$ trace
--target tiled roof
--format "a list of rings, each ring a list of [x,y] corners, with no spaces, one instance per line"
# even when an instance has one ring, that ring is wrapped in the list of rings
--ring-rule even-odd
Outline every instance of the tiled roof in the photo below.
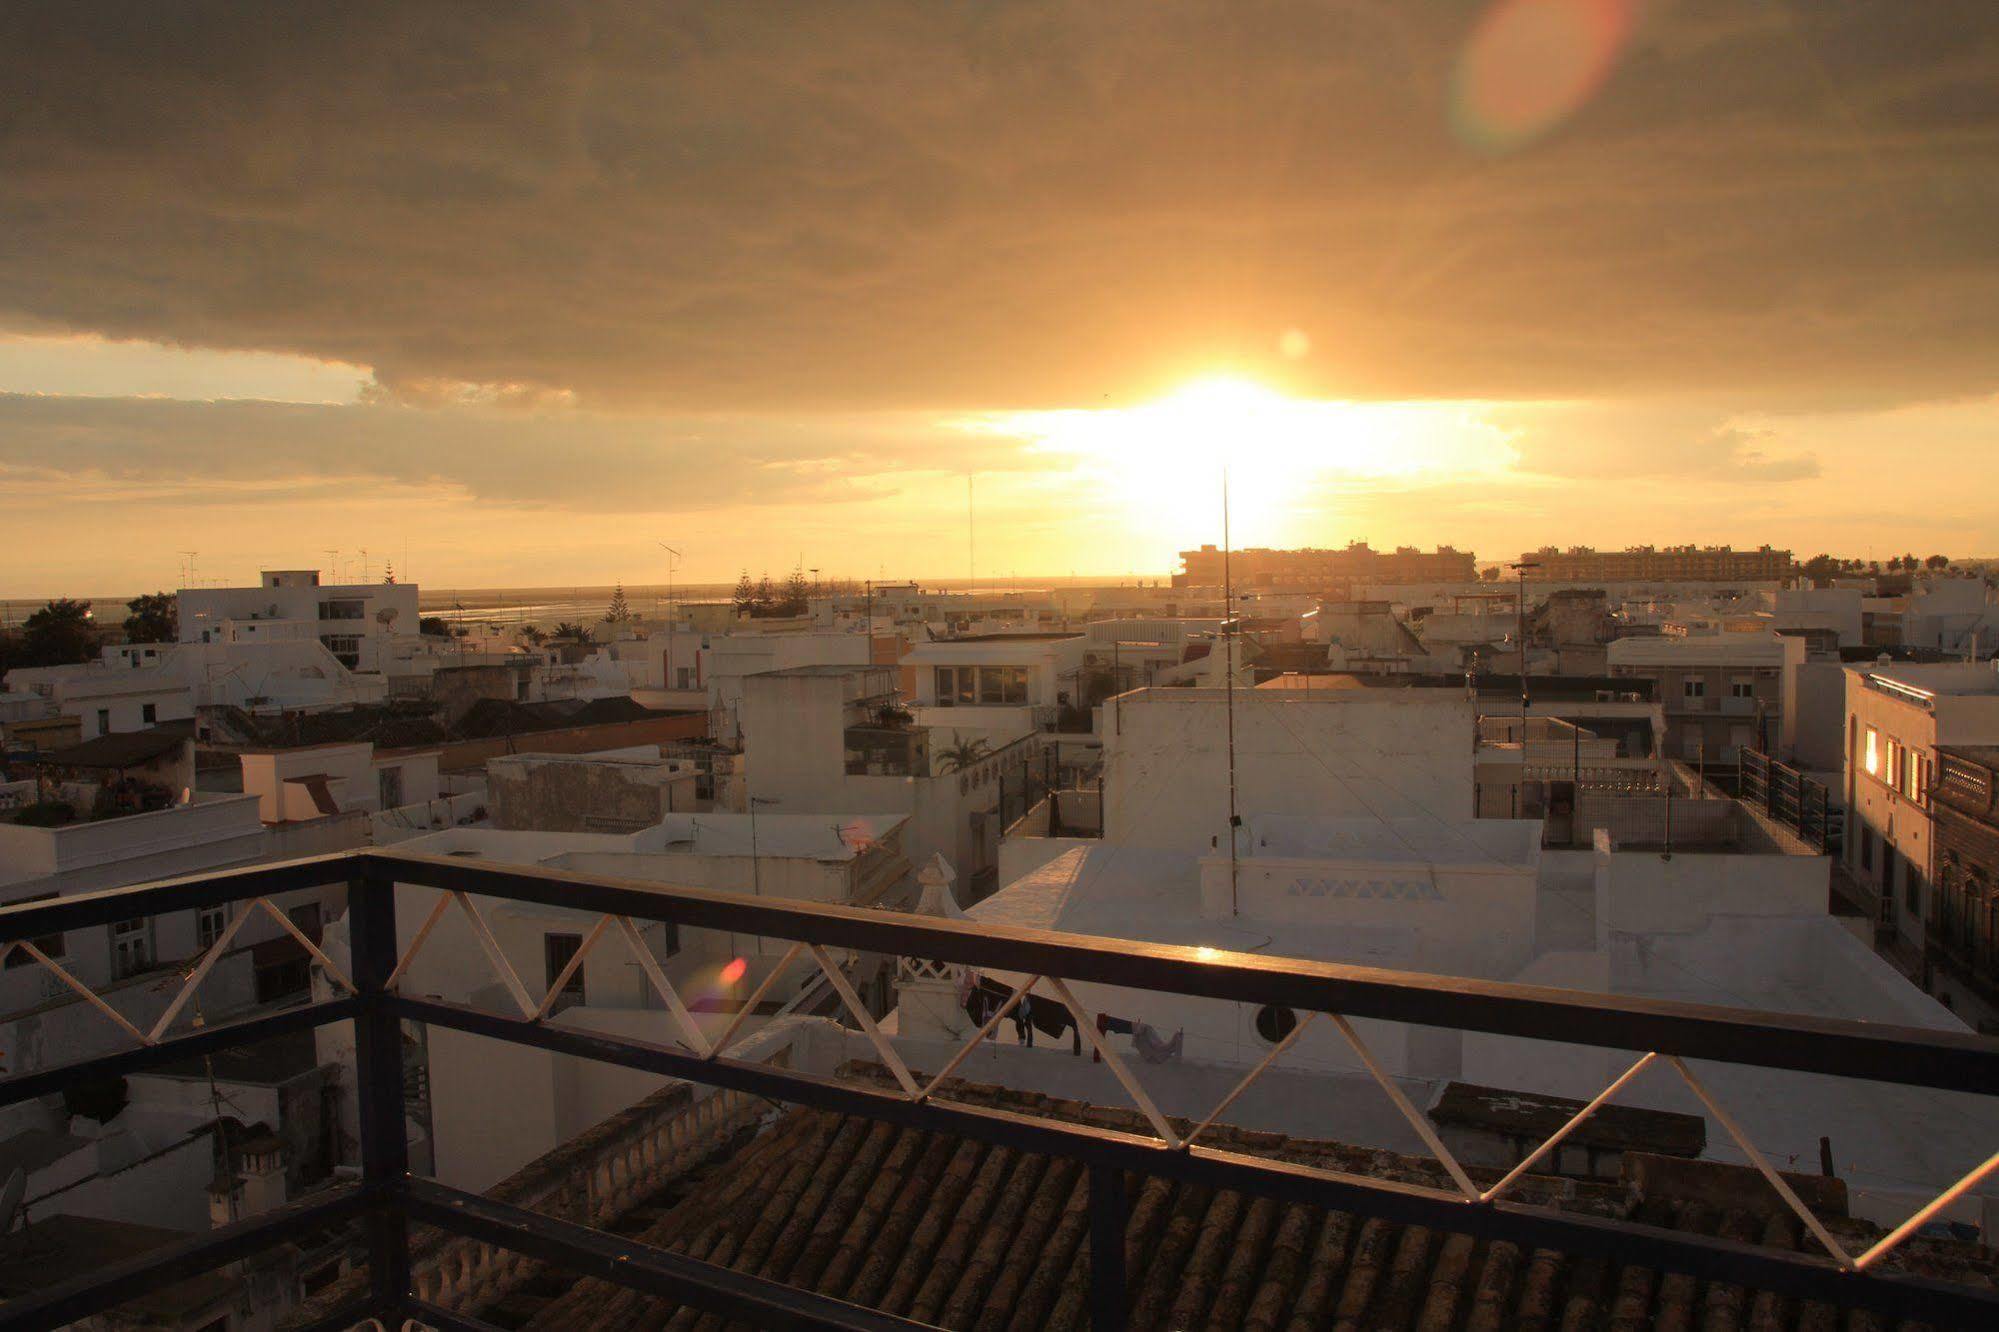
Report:
[[[1086,1171],[1076,1163],[810,1110],[789,1113],[718,1167],[704,1186],[636,1235],[646,1243],[933,1325],[992,1330],[1086,1327],[1089,1255]],[[1636,1268],[1148,1177],[1130,1177],[1126,1259],[1131,1328],[1376,1329],[1459,1332],[1514,1328],[1875,1328],[1886,1324],[1769,1294]],[[1797,1247],[1798,1228],[1772,1196],[1765,1210],[1741,1187],[1713,1199],[1634,1196],[1623,1187],[1530,1177],[1518,1199],[1784,1247]],[[521,1324],[529,1332],[593,1329],[718,1328],[718,1320],[593,1278],[577,1281]],[[1449,1187],[1437,1164],[1387,1152],[1218,1126],[1203,1136],[1204,1144],[1373,1176]],[[1137,1113],[961,1082],[947,1096],[1127,1131],[1146,1132]],[[1963,1246],[1917,1242],[1905,1264],[1951,1280],[1992,1282],[1992,1256]],[[1834,1232],[1849,1240],[1872,1227],[1828,1217]]]
[[[176,751],[193,739],[193,722],[180,720],[137,731],[108,733],[66,748],[28,757],[29,761],[43,765],[119,769],[140,765]]]

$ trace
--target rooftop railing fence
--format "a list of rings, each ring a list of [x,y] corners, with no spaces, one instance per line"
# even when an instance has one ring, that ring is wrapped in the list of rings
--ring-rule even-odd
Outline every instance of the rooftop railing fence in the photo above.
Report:
[[[888,1328],[918,1325],[411,1175],[405,1138],[403,1024],[411,1021],[847,1115],[1078,1161],[1089,1173],[1091,1325],[1112,1329],[1125,1324],[1126,1174],[1158,1176],[1521,1245],[1605,1258],[1946,1326],[1999,1326],[1999,1292],[1898,1270],[1882,1261],[1999,1167],[1997,1152],[1865,1251],[1849,1253],[1801,1202],[1686,1061],[1698,1059],[1999,1096],[1999,1040],[1962,1033],[1733,1009],[1017,929],[371,849],[0,908],[0,958],[20,949],[132,1039],[128,1048],[0,1079],[0,1106],[52,1094],[76,1078],[128,1074],[331,1022],[355,1022],[361,1178],[0,1304],[0,1329],[54,1328],[331,1225],[359,1221],[367,1239],[369,1294],[313,1326],[407,1319],[437,1328],[484,1328],[477,1319],[412,1298],[410,1228],[417,1223],[762,1327]],[[1012,1003],[1038,983],[1065,1002],[1155,1131],[1146,1136],[951,1100],[944,1082],[1008,1012],[1002,1007],[940,1072],[919,1082],[878,1028],[828,949],[917,958],[1021,975]],[[1818,1249],[1792,1251],[1508,1200],[1515,1183],[1647,1066],[1662,1062],[1677,1071],[1794,1212]],[[1515,1170],[1481,1190],[1386,1074],[1351,1024],[1359,1017],[1632,1051],[1634,1064]],[[894,1082],[842,1079],[730,1056],[742,1018],[710,1041],[640,940],[635,922],[656,920],[791,941],[773,979],[801,959],[819,966]],[[1454,1189],[1356,1175],[1205,1146],[1200,1137],[1306,1028],[1322,1021],[1336,1027],[1447,1171]],[[1183,1129],[1161,1113],[1069,989],[1074,981],[1293,1009],[1308,1015],[1200,1124]],[[674,1044],[615,1037],[547,1023],[567,971],[539,999],[506,962],[473,896],[600,913],[572,967],[616,933],[632,951],[681,1033]],[[35,939],[123,919],[241,903],[224,935],[190,968],[184,996],[143,1032],[36,946]],[[176,1016],[243,922],[260,910],[276,918],[315,956],[335,997],[177,1031]],[[398,982],[444,912],[463,912],[519,1012],[502,1013],[400,993]],[[329,957],[269,905],[271,895],[345,882],[348,892],[350,966]],[[399,948],[397,884],[440,889],[407,950]]]

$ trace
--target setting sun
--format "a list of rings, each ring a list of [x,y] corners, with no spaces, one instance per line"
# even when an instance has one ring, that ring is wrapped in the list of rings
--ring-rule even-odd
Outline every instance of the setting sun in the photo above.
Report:
[[[1193,381],[1163,398],[1129,407],[1031,412],[980,420],[975,427],[1025,439],[1035,449],[1068,459],[1076,473],[1130,509],[1133,527],[1165,534],[1219,531],[1223,474],[1228,478],[1232,536],[1242,545],[1298,539],[1290,529],[1300,516],[1338,508],[1340,487],[1375,486],[1429,474],[1486,472],[1512,458],[1504,436],[1461,405],[1433,403],[1364,403],[1290,398],[1260,383],[1233,376],[1210,376]]]

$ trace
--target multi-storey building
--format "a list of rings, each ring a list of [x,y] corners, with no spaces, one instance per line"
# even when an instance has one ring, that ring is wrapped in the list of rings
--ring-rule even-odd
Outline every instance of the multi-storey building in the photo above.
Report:
[[[1927,940],[1932,992],[1968,1022],[1984,1032],[1999,1033],[1999,746],[1940,747],[1931,807],[1938,866],[1936,908],[1930,918]]]
[[[1536,581],[1614,582],[1629,581],[1777,581],[1789,575],[1795,567],[1792,552],[1766,546],[1740,552],[1728,546],[1703,547],[1687,545],[1658,548],[1642,545],[1615,552],[1600,552],[1584,545],[1561,550],[1551,546],[1523,554],[1520,561],[1533,566]]]
[[[1355,542],[1343,549],[1276,550],[1261,548],[1238,550],[1228,556],[1228,578],[1237,588],[1294,587],[1303,590],[1339,590],[1360,582],[1472,581],[1477,577],[1474,553],[1440,545],[1433,553],[1405,546],[1391,552],[1374,550],[1366,542]],[[1183,569],[1172,578],[1174,587],[1220,587],[1224,581],[1224,552],[1210,544],[1180,554]]]
[[[1771,634],[1737,632],[1666,638],[1621,638],[1607,645],[1608,672],[1615,677],[1641,677],[1654,679],[1666,718],[1665,753],[1690,762],[1735,763],[1743,747],[1789,753],[1795,742],[1795,709],[1792,703],[1796,674],[1806,655],[1803,640]]]
[[[1929,918],[1938,910],[1929,886],[1937,883],[1940,863],[1932,814],[1940,747],[1999,745],[1999,674],[1987,665],[1881,663],[1847,667],[1844,782],[1849,824],[1843,845],[1848,871],[1866,900],[1861,904],[1876,910],[1894,956],[1913,973],[1923,969]]]
[[[390,659],[389,645],[395,637],[418,633],[418,588],[413,584],[379,583],[324,585],[317,570],[262,571],[258,587],[183,589],[178,596],[179,639],[183,643],[254,643],[297,638],[316,639],[349,671],[382,672]]]

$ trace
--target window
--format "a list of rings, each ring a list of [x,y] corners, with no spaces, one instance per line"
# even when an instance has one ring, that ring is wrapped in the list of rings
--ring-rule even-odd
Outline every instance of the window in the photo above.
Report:
[[[1920,919],[1922,914],[1922,890],[1921,875],[1913,863],[1905,860],[1903,866],[1904,905],[1910,914]]]
[[[1874,834],[1870,825],[1862,824],[1859,841],[1860,862],[1863,869],[1871,870],[1873,866],[1873,854]]]
[[[151,918],[134,918],[113,923],[109,928],[112,951],[113,979],[123,979],[142,972],[153,964],[153,931]]]
[[[552,988],[565,968],[581,949],[582,936],[575,934],[551,934],[544,935],[546,980],[544,988]],[[584,968],[579,965],[563,985],[560,997],[580,1003],[585,1001],[585,987]]]
[[[141,711],[142,715],[142,723],[148,726],[154,725],[158,722],[157,711],[157,704],[147,703],[142,705]]]
[[[1027,672],[1025,667],[980,667],[980,702],[987,704],[1021,704],[1027,701]]]
[[[1255,1026],[1258,1033],[1265,1041],[1275,1045],[1285,1039],[1298,1026],[1295,1011],[1285,1007],[1267,1005],[1259,1009],[1255,1018]]]
[[[65,952],[64,935],[59,933],[43,936],[29,941],[46,956],[52,959],[62,958]],[[5,969],[13,969],[23,966],[35,965],[35,961],[25,950],[15,949],[7,954],[4,964]],[[29,903],[54,899],[58,894],[49,892],[19,899],[7,904],[17,906]]]
[[[321,635],[321,642],[342,664],[350,669],[358,668],[360,640],[356,635]]]
[[[1731,697],[1737,699],[1752,699],[1755,692],[1753,679],[1738,677],[1731,681]]]
[[[97,731],[99,735],[109,734],[111,730],[110,710],[101,708],[96,711],[96,717]]]
[[[936,667],[934,671],[936,704],[940,706],[955,706],[956,669],[952,667]]]
[[[378,770],[378,783],[379,805],[382,810],[389,810],[401,807],[405,802],[401,767],[384,767]]]
[[[222,936],[227,924],[227,906],[218,905],[200,910],[197,916],[197,940],[198,948],[205,952]]]
[[[1864,770],[1871,775],[1878,775],[1880,771],[1880,758],[1879,735],[1877,729],[1871,725],[1866,728],[1864,748]]]

